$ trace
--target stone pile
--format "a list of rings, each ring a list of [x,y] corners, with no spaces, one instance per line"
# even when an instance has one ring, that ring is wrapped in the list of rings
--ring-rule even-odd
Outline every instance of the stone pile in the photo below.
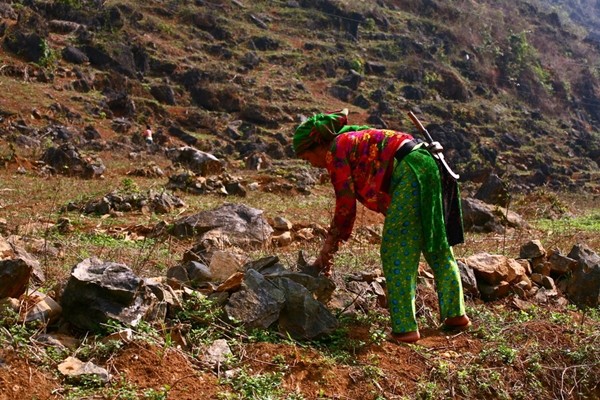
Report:
[[[202,176],[217,175],[224,171],[224,163],[212,154],[204,152],[190,146],[182,146],[184,147],[168,149],[166,153],[167,156],[174,164],[179,165],[194,172]]]
[[[108,215],[107,214],[124,212],[139,211],[152,212],[160,214],[169,213],[175,209],[185,207],[185,203],[178,196],[170,194],[166,192],[157,192],[150,190],[146,194],[135,192],[123,192],[116,190],[107,194],[100,199],[89,200],[82,204],[70,203],[65,207],[67,211],[78,210],[86,214]]]
[[[190,171],[186,171],[177,174],[171,175],[167,184],[166,188],[170,190],[178,190],[189,193],[201,195],[206,194],[218,194],[227,196],[232,195],[243,197],[247,197],[247,190],[241,178],[233,176],[227,173],[205,177]]]
[[[71,143],[66,143],[61,145],[48,148],[43,155],[41,160],[51,169],[51,172],[70,176],[79,176],[85,178],[98,178],[102,176],[106,169],[101,159],[94,155],[82,155],[80,151]]]
[[[547,303],[551,301],[563,301],[561,294],[579,307],[597,307],[600,299],[600,256],[583,244],[576,244],[566,256],[557,249],[545,250],[539,240],[532,240],[522,245],[518,259],[513,259],[505,256],[480,253],[458,260],[466,293],[490,301],[505,297],[512,293],[523,299],[532,299],[540,303]]]
[[[325,305],[336,287],[330,280],[321,276],[312,276],[285,268],[274,255],[240,265],[232,275],[221,281],[215,280],[214,276],[223,276],[219,269],[223,264],[211,262],[210,267],[194,262],[170,268],[167,273],[167,278],[161,277],[144,279],[137,276],[130,268],[123,264],[103,261],[96,258],[85,259],[74,267],[64,289],[52,297],[36,291],[26,292],[27,279],[12,280],[16,285],[5,285],[2,293],[3,307],[19,311],[19,302],[16,298],[25,294],[28,305],[22,316],[23,322],[40,321],[50,325],[63,321],[80,330],[97,333],[105,331],[110,321],[117,321],[126,326],[136,327],[141,321],[164,321],[181,309],[183,301],[191,296],[209,297],[223,306],[229,319],[246,327],[266,329],[274,325],[283,333],[299,339],[310,339],[331,333],[337,326],[337,321]],[[2,262],[2,282],[5,283],[17,275],[7,275],[14,270]],[[25,268],[21,275],[28,277],[29,269]]]

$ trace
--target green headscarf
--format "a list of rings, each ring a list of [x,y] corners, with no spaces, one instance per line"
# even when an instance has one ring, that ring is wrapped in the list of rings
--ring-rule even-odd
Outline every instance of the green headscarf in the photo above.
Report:
[[[372,127],[364,125],[347,125],[343,127],[336,133],[341,134],[349,132],[354,132],[363,130],[372,129]]]
[[[309,149],[316,144],[327,143],[331,141],[347,123],[347,118],[348,110],[345,109],[330,113],[319,113],[309,118],[298,126],[295,131],[293,138],[293,148],[296,155],[298,155]]]

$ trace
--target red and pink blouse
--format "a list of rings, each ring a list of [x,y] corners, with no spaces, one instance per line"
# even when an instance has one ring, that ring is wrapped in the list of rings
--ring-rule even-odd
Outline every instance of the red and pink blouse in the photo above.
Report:
[[[404,141],[413,139],[412,135],[390,130],[368,129],[359,131],[340,134],[335,137],[330,150],[327,154],[327,168],[335,191],[336,199],[335,213],[330,228],[331,233],[335,235],[338,240],[347,240],[351,235],[357,212],[356,199],[369,209],[386,214],[391,198],[389,191],[389,186],[395,153]]]

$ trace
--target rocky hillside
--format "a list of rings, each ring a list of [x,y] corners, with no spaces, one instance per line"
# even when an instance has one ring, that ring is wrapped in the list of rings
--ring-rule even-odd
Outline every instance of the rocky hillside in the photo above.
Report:
[[[600,154],[600,42],[598,23],[599,1],[525,1],[509,2],[464,0],[449,2],[429,0],[355,2],[330,0],[274,1],[202,0],[190,1],[68,0],[46,1],[0,1],[0,86],[4,94],[0,106],[0,139],[4,141],[3,156],[47,147],[67,131],[69,137],[80,140],[101,139],[104,147],[121,149],[149,123],[154,127],[160,144],[185,142],[229,160],[242,159],[257,151],[275,160],[291,156],[289,145],[292,130],[303,115],[344,107],[351,108],[351,122],[416,132],[405,112],[413,109],[434,136],[445,145],[449,157],[466,181],[480,182],[493,171],[518,191],[546,185],[553,189],[598,191]]]
[[[45,399],[283,399],[600,399],[600,309],[600,168],[600,40],[598,33],[599,1],[380,0],[374,1],[294,0],[110,0],[0,1],[0,400]],[[348,107],[351,122],[416,132],[406,113],[412,110],[445,147],[447,158],[461,175],[466,242],[456,248],[472,329],[447,333],[440,324],[434,276],[424,263],[420,268],[416,307],[422,339],[414,346],[389,342],[390,324],[379,253],[383,216],[359,207],[353,237],[338,250],[331,279],[310,275],[309,261],[320,249],[334,206],[333,190],[319,170],[291,157],[290,136],[304,115]],[[155,132],[153,144],[144,141],[146,124]]]

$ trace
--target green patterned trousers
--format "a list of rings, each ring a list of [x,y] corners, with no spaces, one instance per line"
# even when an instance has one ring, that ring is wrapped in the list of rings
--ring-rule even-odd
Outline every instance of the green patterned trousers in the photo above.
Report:
[[[445,318],[465,315],[465,310],[460,273],[451,248],[447,243],[436,251],[428,251],[425,242],[421,217],[421,207],[429,205],[427,200],[421,198],[421,186],[432,185],[428,188],[439,186],[439,172],[434,160],[429,156],[413,152],[405,157],[413,157],[410,163],[403,161],[396,164],[391,182],[392,200],[385,219],[381,247],[381,256],[388,294],[388,302],[391,319],[392,332],[397,333],[409,332],[419,330],[416,319],[415,300],[418,269],[421,252],[433,271],[442,322]],[[419,177],[411,166],[419,165]]]

